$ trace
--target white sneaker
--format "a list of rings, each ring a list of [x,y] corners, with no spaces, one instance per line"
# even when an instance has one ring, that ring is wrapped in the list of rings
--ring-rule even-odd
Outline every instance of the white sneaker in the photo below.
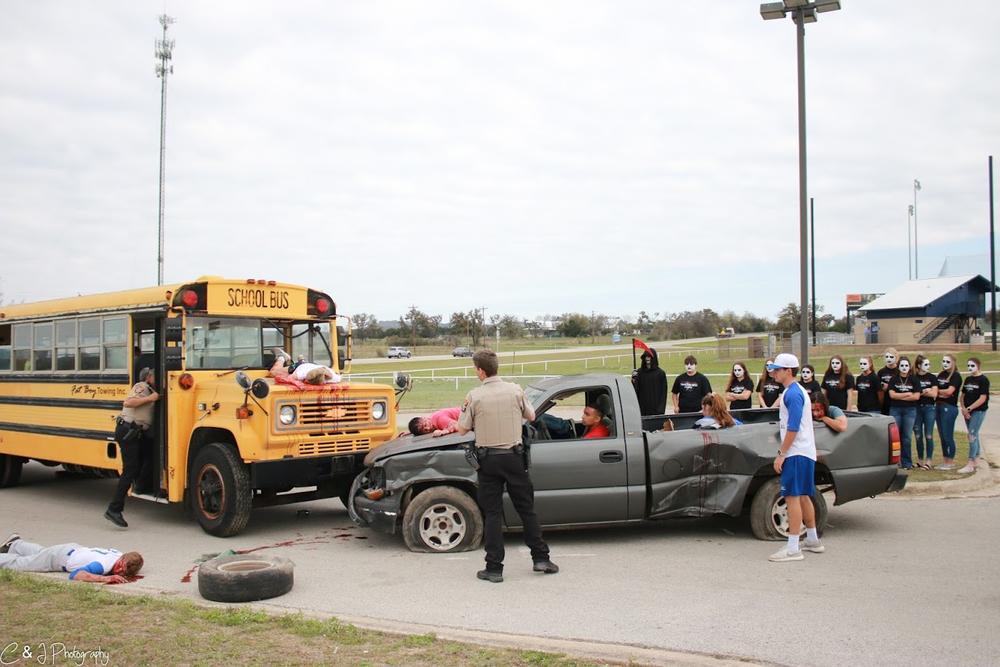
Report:
[[[944,463],[935,467],[935,469],[940,470],[952,470],[956,468],[955,464],[945,463]]]
[[[772,562],[784,562],[805,560],[803,555],[800,550],[793,553],[788,552],[787,546],[772,554],[767,559]]]
[[[975,472],[976,466],[971,463],[968,463],[962,468],[956,471],[961,474],[966,474]]]
[[[816,553],[822,553],[825,551],[825,547],[819,539],[814,542],[807,539],[801,543],[801,550],[808,551]]]

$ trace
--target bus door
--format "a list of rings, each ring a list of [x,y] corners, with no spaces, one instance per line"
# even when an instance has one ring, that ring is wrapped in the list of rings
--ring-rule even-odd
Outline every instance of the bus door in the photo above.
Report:
[[[132,323],[133,359],[131,380],[133,385],[137,382],[140,371],[146,367],[153,368],[155,375],[155,389],[162,397],[155,405],[154,411],[152,464],[149,469],[150,478],[137,480],[135,487],[140,495],[152,495],[165,498],[166,494],[165,486],[167,462],[166,438],[166,373],[163,364],[162,346],[163,328],[163,316],[139,314],[133,316]]]

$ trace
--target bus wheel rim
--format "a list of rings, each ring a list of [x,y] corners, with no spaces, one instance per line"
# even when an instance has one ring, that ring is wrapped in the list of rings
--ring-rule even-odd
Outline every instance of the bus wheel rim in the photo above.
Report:
[[[226,500],[225,486],[222,474],[218,467],[213,464],[207,464],[199,470],[197,485],[197,492],[199,511],[207,520],[216,520],[221,516]]]

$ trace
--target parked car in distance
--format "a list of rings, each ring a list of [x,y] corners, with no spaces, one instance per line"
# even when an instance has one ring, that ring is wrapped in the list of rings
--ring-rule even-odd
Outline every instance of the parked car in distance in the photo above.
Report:
[[[387,358],[409,358],[413,355],[410,350],[404,347],[393,346],[388,349]]]
[[[472,357],[474,353],[472,349],[468,347],[461,346],[453,349],[452,354],[453,357]]]

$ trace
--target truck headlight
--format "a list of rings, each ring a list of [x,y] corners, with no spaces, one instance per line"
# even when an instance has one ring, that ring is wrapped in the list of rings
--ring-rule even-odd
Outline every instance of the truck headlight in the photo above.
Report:
[[[373,420],[378,421],[382,420],[386,414],[386,402],[378,401],[373,403],[371,412]]]
[[[281,424],[287,426],[293,424],[296,419],[296,408],[290,405],[282,406],[279,412],[279,420]]]

